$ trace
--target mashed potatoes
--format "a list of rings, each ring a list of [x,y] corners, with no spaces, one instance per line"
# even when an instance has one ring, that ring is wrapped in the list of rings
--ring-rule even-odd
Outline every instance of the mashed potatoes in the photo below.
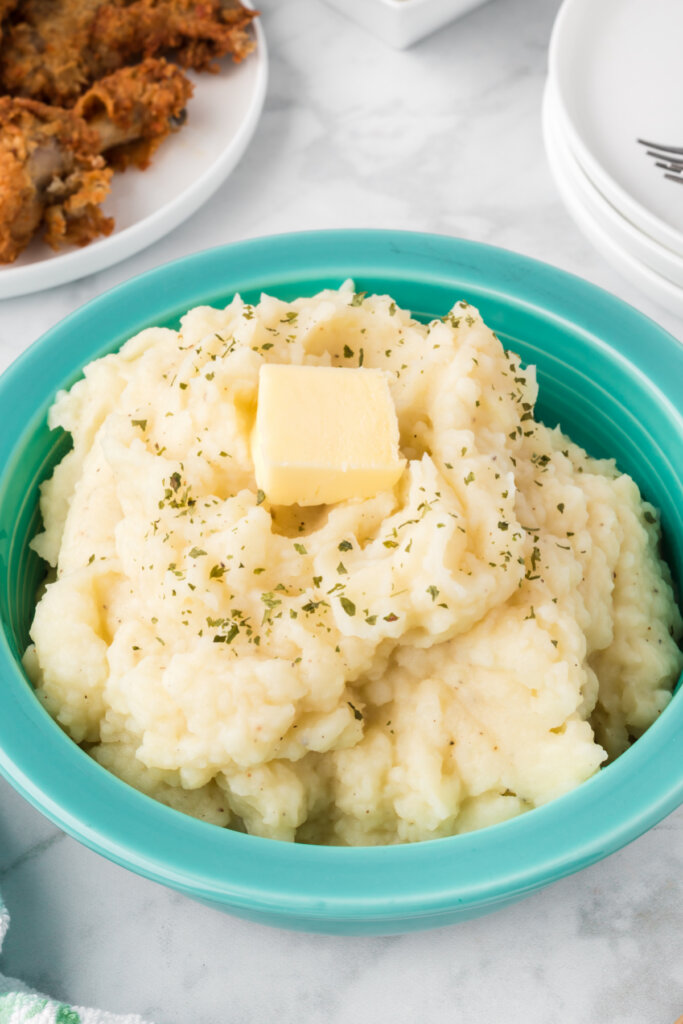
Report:
[[[42,489],[44,528],[33,546],[55,569],[38,604],[24,662],[48,711],[100,764],[154,798],[210,822],[274,838],[336,844],[374,844],[421,840],[476,829],[517,815],[576,787],[644,731],[666,706],[682,660],[675,641],[682,630],[666,568],[657,555],[657,515],[612,461],[595,461],[560,432],[534,421],[535,378],[464,303],[425,326],[386,297],[357,295],[350,285],[289,304],[265,295],[257,307],[235,299],[226,309],[196,308],[183,317],[181,331],[150,328],[85,369],[85,379],[57,397],[49,422],[72,433],[74,446]],[[371,498],[311,508],[273,507],[255,484],[249,439],[255,415],[259,367],[265,362],[380,368],[389,379],[407,466],[395,487]]]

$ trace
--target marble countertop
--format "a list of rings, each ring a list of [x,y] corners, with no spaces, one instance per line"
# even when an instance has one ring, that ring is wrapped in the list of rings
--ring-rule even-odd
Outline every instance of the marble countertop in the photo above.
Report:
[[[66,1001],[140,1014],[158,1024],[336,1024],[489,1023],[567,1024],[672,1024],[683,1009],[680,951],[683,862],[683,808],[616,855],[496,915],[433,932],[386,938],[341,938],[285,933],[224,916],[111,864],[64,835],[0,780],[0,886],[13,918],[0,969]],[[152,247],[108,271],[51,291],[0,303],[0,370],[53,323],[98,293],[157,264],[215,244],[273,232],[340,226],[399,228],[450,233],[514,249],[579,274],[631,302],[683,340],[683,323],[637,294],[590,248],[567,215],[554,188],[542,149],[540,110],[549,32],[560,0],[494,0],[407,52],[393,52],[319,0],[262,0],[263,21],[270,45],[271,77],[265,111],[253,143],[234,175],[194,218]]]

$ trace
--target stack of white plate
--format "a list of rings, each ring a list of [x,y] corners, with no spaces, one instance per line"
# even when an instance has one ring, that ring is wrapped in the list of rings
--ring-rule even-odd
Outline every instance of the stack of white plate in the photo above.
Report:
[[[628,280],[651,299],[683,317],[683,170],[676,167],[683,162],[683,0],[565,0],[555,24],[550,47],[549,74],[544,100],[543,123],[547,156],[559,191],[573,219],[595,247]],[[647,153],[649,147],[637,140],[680,149],[679,155],[671,154],[668,169],[655,164],[666,162]]]

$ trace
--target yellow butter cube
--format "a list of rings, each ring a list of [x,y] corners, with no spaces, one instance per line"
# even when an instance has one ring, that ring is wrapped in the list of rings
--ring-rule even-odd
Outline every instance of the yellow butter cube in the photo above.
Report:
[[[334,503],[351,498],[367,498],[393,486],[402,473],[405,462],[399,456],[399,432],[396,414],[386,378],[381,371],[367,368],[349,368],[271,364],[264,364],[260,370],[257,415],[252,441],[252,450],[257,484],[272,504],[305,506]]]

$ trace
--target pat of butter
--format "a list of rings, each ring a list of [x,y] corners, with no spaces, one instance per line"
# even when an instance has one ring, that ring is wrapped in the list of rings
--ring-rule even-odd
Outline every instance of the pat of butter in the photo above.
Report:
[[[257,416],[251,443],[257,484],[272,504],[305,506],[334,503],[351,498],[367,498],[393,486],[402,473],[405,462],[399,456],[399,432],[396,414],[386,378],[381,371],[367,368],[348,368],[271,364],[265,364],[260,368]]]

